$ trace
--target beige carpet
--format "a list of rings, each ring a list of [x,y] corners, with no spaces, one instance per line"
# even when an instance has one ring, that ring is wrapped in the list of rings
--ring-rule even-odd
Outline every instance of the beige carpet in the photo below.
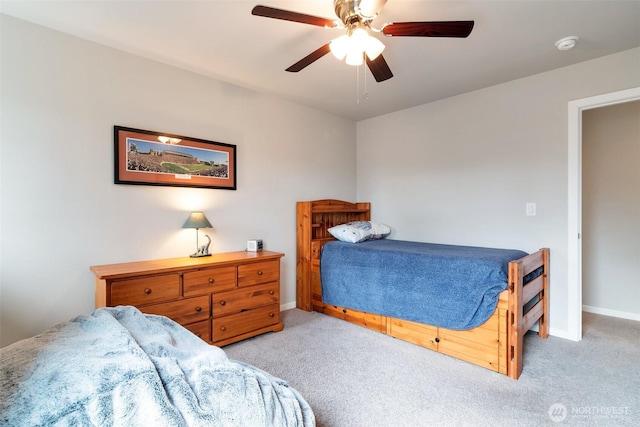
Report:
[[[450,426],[518,426],[565,425],[640,426],[640,322],[584,313],[583,341],[575,342],[553,337],[543,340],[530,333],[525,338],[524,372],[518,381],[490,371],[321,314],[294,310],[283,312],[284,332],[267,334],[224,347],[230,358],[247,362],[286,380],[302,394],[313,408],[319,427]]]

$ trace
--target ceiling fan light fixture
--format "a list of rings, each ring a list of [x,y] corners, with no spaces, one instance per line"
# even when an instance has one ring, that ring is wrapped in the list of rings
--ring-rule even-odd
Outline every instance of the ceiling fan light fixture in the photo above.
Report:
[[[363,55],[365,52],[371,61],[379,56],[385,48],[384,44],[376,38],[369,35],[365,29],[361,28],[355,28],[350,35],[343,35],[331,41],[329,45],[329,49],[338,60],[342,60],[346,58],[346,64],[351,65],[358,66],[363,64]]]
[[[330,50],[335,57],[339,60],[343,60],[347,54],[348,50],[349,50],[350,40],[349,36],[345,34],[331,41],[329,45]]]
[[[364,46],[369,35],[365,29],[359,27],[352,30],[351,35],[351,43],[358,46]]]
[[[382,53],[385,48],[385,46],[381,41],[374,37],[368,36],[365,46],[365,52],[370,60],[374,60]]]
[[[345,62],[349,65],[358,66],[362,65],[364,61],[363,57],[369,36],[366,30],[362,28],[355,28],[352,32],[349,39],[349,44]]]
[[[361,50],[353,49],[348,52],[345,60],[346,64],[354,66],[359,66],[363,64],[363,53]]]

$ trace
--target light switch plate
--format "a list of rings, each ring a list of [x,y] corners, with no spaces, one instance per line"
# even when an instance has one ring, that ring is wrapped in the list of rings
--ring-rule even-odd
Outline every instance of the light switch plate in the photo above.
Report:
[[[529,216],[536,216],[536,203],[535,203],[530,202],[526,203],[526,215]]]

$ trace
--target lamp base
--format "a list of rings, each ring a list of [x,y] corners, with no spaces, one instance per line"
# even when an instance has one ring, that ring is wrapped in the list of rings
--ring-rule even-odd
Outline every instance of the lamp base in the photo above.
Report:
[[[208,253],[209,254],[194,253],[196,254],[191,254],[190,257],[192,258],[207,257],[213,255]]]

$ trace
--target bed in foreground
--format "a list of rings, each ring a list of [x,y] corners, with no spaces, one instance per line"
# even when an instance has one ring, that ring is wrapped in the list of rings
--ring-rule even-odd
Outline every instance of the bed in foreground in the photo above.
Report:
[[[255,367],[228,359],[223,350],[209,345],[167,317],[143,314],[134,307],[105,308],[60,324],[41,334],[0,349],[0,425],[17,426],[56,425],[217,426],[315,426],[315,419],[311,409],[302,396],[285,382]]]
[[[329,230],[352,221],[371,221],[370,203],[352,203],[336,200],[297,202],[297,307],[307,311],[315,310],[484,367],[517,379],[523,370],[523,336],[534,324],[538,324],[538,336],[547,338],[549,250],[545,248],[529,255],[521,251],[486,248],[473,248],[399,241],[351,243],[337,242]],[[422,294],[427,276],[434,280],[438,293]],[[437,310],[429,312],[421,311],[430,304]],[[479,284],[486,287],[477,292]],[[470,304],[465,297],[473,297]],[[353,252],[363,252],[354,257]]]

